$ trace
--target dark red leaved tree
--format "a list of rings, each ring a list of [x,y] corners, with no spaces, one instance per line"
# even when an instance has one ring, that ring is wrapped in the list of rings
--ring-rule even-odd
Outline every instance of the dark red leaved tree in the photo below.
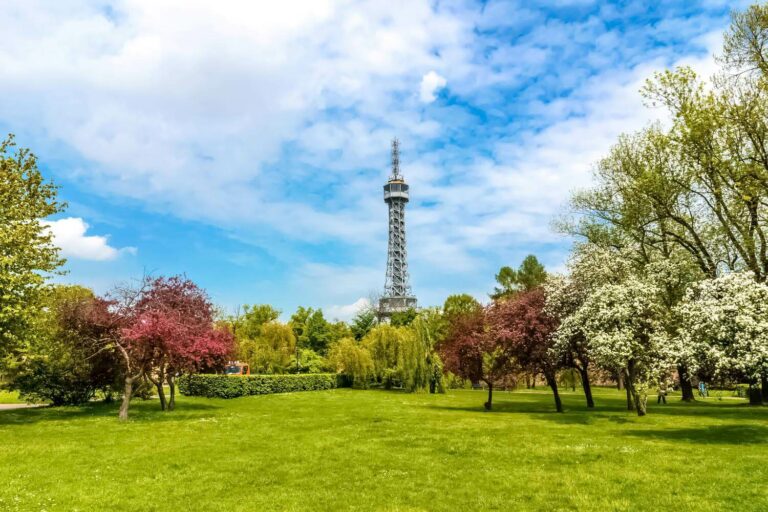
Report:
[[[451,317],[447,336],[439,345],[438,350],[446,368],[456,374],[475,383],[484,382],[488,389],[488,399],[485,405],[486,410],[492,409],[492,397],[494,385],[512,372],[514,365],[507,352],[488,324],[487,317],[489,310],[485,308],[477,308],[476,310],[465,312]]]
[[[498,301],[490,306],[487,316],[491,331],[510,358],[516,361],[519,366],[528,371],[542,373],[553,392],[557,411],[562,413],[562,406],[557,385],[557,371],[563,367],[562,359],[553,351],[553,334],[557,326],[557,320],[545,312],[545,293],[540,287],[529,291],[523,292],[507,300]]]
[[[162,410],[172,410],[175,406],[175,377],[183,372],[194,372],[204,368],[212,368],[223,366],[234,348],[233,337],[228,330],[215,326],[213,307],[206,293],[191,281],[183,277],[145,278],[143,285],[123,311],[125,325],[121,331],[123,343],[120,349],[126,354],[129,368],[128,377],[135,378],[145,376],[156,386]],[[168,383],[170,390],[170,400],[166,401],[163,384]],[[127,417],[127,404],[130,399],[130,394],[124,401]],[[130,393],[126,383],[126,394]]]

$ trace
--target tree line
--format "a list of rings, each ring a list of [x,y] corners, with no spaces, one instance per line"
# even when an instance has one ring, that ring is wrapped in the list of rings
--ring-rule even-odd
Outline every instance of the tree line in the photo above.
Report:
[[[362,310],[351,322],[327,321],[320,309],[300,307],[285,323],[270,305],[244,306],[233,315],[222,314],[199,287],[185,277],[146,277],[135,283],[116,287],[102,298],[78,286],[51,286],[49,280],[64,263],[42,219],[64,210],[55,186],[44,179],[30,150],[16,148],[12,135],[0,143],[0,380],[28,397],[57,403],[82,403],[97,395],[122,397],[120,418],[127,418],[131,397],[156,393],[163,410],[175,407],[175,379],[183,372],[219,371],[229,358],[238,358],[262,373],[340,372],[356,387],[378,386],[437,392],[457,383],[485,383],[489,410],[496,387],[532,375],[542,375],[552,391],[556,410],[563,410],[557,387],[563,375],[579,375],[588,407],[595,407],[590,387],[596,371],[610,375],[627,389],[627,406],[645,415],[648,392],[675,374],[685,400],[694,400],[693,381],[747,383],[752,404],[768,399],[768,6],[761,4],[733,14],[714,76],[705,80],[686,67],[657,73],[640,91],[650,108],[664,108],[668,119],[621,137],[595,168],[592,187],[575,193],[557,228],[576,239],[564,275],[549,274],[533,255],[516,268],[502,267],[487,306],[467,295],[452,295],[442,306],[396,313],[388,324],[379,322],[373,309]]]

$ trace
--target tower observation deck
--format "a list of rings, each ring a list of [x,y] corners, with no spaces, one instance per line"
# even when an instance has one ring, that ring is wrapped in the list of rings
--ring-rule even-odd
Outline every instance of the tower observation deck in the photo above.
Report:
[[[384,200],[389,209],[388,253],[384,293],[379,302],[379,316],[386,319],[390,317],[392,313],[415,308],[418,300],[412,294],[408,275],[405,218],[405,207],[409,200],[409,187],[400,172],[399,151],[399,141],[395,138],[392,142],[391,159],[392,173],[384,187]]]

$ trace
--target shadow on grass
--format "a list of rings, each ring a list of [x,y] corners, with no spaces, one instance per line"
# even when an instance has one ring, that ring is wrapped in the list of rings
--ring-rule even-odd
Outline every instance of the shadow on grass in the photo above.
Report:
[[[65,421],[101,417],[118,419],[119,403],[115,402],[111,403],[97,402],[80,406],[44,407],[0,411],[0,426],[29,424],[52,421]],[[213,416],[213,414],[199,414],[202,413],[212,413],[221,407],[197,402],[179,404],[175,410],[170,412],[164,412],[159,409],[159,401],[146,401],[144,402],[132,402],[128,418],[132,422],[143,422],[147,421],[156,422],[179,421],[194,418],[198,419],[202,417]]]
[[[698,444],[768,444],[768,427],[760,425],[748,424],[729,424],[725,425],[713,425],[697,428],[638,430],[629,430],[622,433],[630,436],[675,441],[685,441]]]
[[[599,419],[621,424],[631,422],[631,418],[637,417],[634,410],[627,410],[625,398],[620,396],[613,397],[595,396],[596,405],[594,409],[587,408],[585,403],[576,395],[562,396],[565,413],[556,413],[552,395],[527,393],[516,394],[512,392],[504,395],[502,400],[495,400],[492,411],[485,411],[483,407],[484,395],[478,400],[477,405],[444,405],[430,404],[424,406],[434,410],[458,411],[493,414],[525,414],[563,424],[589,424]],[[724,401],[696,401],[692,402],[672,401],[666,405],[653,404],[649,396],[648,415],[677,416],[685,417],[702,416],[736,421],[768,419],[768,407],[752,406],[746,403],[735,403]]]

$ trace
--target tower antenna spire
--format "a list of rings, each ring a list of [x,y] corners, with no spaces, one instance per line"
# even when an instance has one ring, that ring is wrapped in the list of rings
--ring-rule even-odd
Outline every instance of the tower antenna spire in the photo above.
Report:
[[[401,179],[400,169],[399,146],[399,141],[396,136],[392,141],[391,156],[392,174],[392,178],[397,179]]]

